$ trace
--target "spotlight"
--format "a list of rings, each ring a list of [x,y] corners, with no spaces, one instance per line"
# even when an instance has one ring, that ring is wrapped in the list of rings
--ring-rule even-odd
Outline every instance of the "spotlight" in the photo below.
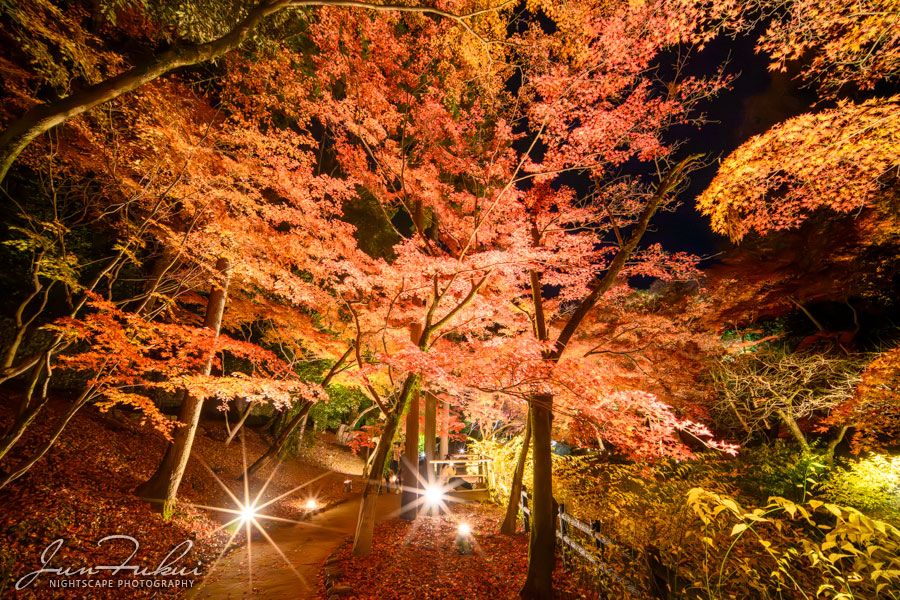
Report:
[[[241,519],[242,523],[249,522],[255,518],[255,510],[253,506],[248,505],[241,507]]]
[[[471,529],[468,523],[460,523],[458,527],[458,532],[460,536],[466,536],[470,534],[471,533]]]
[[[314,499],[310,499],[306,502],[305,506],[307,510],[314,510],[317,508],[317,504],[315,500]]]
[[[425,500],[428,505],[432,506],[436,506],[440,504],[442,500],[443,496],[443,492],[439,487],[435,486],[429,486],[425,488]]]

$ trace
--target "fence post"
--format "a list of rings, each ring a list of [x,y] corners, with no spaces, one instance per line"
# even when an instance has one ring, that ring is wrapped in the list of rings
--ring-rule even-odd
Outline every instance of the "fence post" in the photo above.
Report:
[[[567,549],[565,539],[568,535],[568,524],[564,517],[566,513],[565,507],[565,503],[560,503],[558,508],[560,531],[564,537],[563,542],[560,546],[561,556],[564,569],[568,569],[567,560],[566,561]]]
[[[525,510],[523,510],[523,521],[524,529],[525,533],[529,533],[530,529],[530,520],[528,512]],[[520,507],[523,509],[528,509],[528,497],[527,492],[523,489],[521,492],[521,496]]]
[[[592,519],[589,522],[590,528],[593,533],[593,541],[596,549],[602,553],[603,547],[599,539],[598,535],[600,531],[600,521]]]

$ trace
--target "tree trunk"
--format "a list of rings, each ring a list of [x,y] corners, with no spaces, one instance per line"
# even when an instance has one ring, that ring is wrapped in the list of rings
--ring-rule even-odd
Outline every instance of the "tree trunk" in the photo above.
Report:
[[[353,556],[364,557],[369,555],[371,551],[375,521],[375,511],[382,480],[385,463],[398,427],[399,421],[412,396],[418,396],[419,375],[408,375],[406,379],[398,401],[386,416],[384,428],[377,444],[373,461],[363,493],[360,505],[360,510],[353,545]]]
[[[234,428],[230,431],[225,443],[226,446],[232,442],[236,435],[243,426],[256,404],[256,401],[250,401],[247,406],[238,422],[236,423]]]
[[[302,423],[304,431],[308,414],[312,406],[312,402],[307,402],[298,413],[281,431],[277,436],[275,441],[263,455],[253,463],[247,471],[248,475],[252,475],[266,464],[280,455],[283,448],[295,429]],[[323,388],[327,388],[333,378],[352,353],[355,348],[351,345],[332,367],[326,375],[321,384]],[[301,430],[301,439],[304,432]]]
[[[552,576],[555,564],[555,526],[556,516],[553,508],[552,483],[551,436],[551,419],[553,396],[542,394],[531,397],[530,412],[532,429],[533,457],[532,522],[529,544],[527,577],[519,596],[525,600],[552,600]]]
[[[402,463],[402,483],[401,504],[404,509],[400,516],[407,520],[413,520],[417,517],[418,483],[418,475],[419,457],[418,450],[420,401],[419,386],[417,385],[411,392],[410,400],[406,420],[406,438]],[[422,328],[420,324],[413,324],[410,329],[412,341],[418,345],[422,332]],[[381,471],[376,472],[373,467],[372,476],[381,476]]]
[[[424,447],[427,478],[429,482],[435,481],[435,472],[433,462],[435,458],[436,434],[437,398],[430,392],[425,392],[424,440]]]
[[[22,359],[16,364],[4,369],[0,370],[0,384],[2,384],[9,380],[18,376],[33,368],[43,360],[44,351],[32,354]]]
[[[417,387],[412,393],[409,404],[406,420],[406,438],[404,452],[402,459],[402,486],[401,503],[404,509],[400,516],[407,520],[415,520],[418,510],[417,501],[419,496],[418,489],[418,468],[419,464],[418,449],[419,427],[419,412],[420,395]],[[381,473],[376,471],[373,466],[372,476],[378,475],[380,477]]]
[[[304,419],[307,415],[312,405],[312,402],[306,402],[286,426],[282,428],[275,441],[247,470],[247,476],[252,475],[278,457],[286,443],[295,429]]]
[[[17,444],[26,430],[48,402],[48,388],[52,373],[52,369],[50,361],[51,351],[49,350],[44,353],[44,361],[36,366],[32,371],[28,389],[19,404],[15,420],[0,442],[0,461]],[[43,382],[40,400],[36,403],[32,402],[35,391],[45,368],[47,372]]]
[[[174,507],[178,489],[186,467],[199,421],[203,400],[186,393],[179,412],[178,421],[183,424],[174,432],[173,441],[168,447],[155,473],[150,479],[135,490],[138,496],[151,500],[163,501],[163,515],[169,517]],[[204,325],[213,331],[214,335],[219,336],[230,277],[231,265],[229,259],[221,258],[216,263],[216,270],[224,276],[222,287],[214,287],[209,296]],[[211,354],[202,370],[203,375],[210,375],[214,358]]]
[[[298,439],[300,444],[303,445],[304,441],[305,432],[308,424],[309,416],[308,410],[307,413],[304,417],[299,426]]]
[[[2,460],[6,455],[18,442],[26,430],[31,424],[42,409],[46,404],[48,400],[46,394],[33,406],[28,409],[24,414],[18,415],[10,430],[6,434],[0,442],[0,460]]]
[[[519,510],[519,505],[526,462],[531,439],[531,419],[526,417],[526,425],[523,436],[523,444],[518,457],[516,467],[513,474],[513,479],[510,488],[510,493],[505,518],[500,528],[500,533],[506,535],[513,535],[516,531],[517,518]]]
[[[445,460],[448,458],[449,452],[449,430],[450,406],[449,401],[444,400],[442,404],[442,408],[440,434],[440,459]]]
[[[835,452],[837,448],[843,440],[850,426],[842,426],[839,430],[837,435],[829,442],[826,450],[827,454],[826,459],[828,463],[833,462]]]
[[[788,411],[782,410],[778,410],[777,413],[781,419],[783,421],[800,445],[803,452],[808,453],[811,451],[806,437],[800,429],[795,419]]]

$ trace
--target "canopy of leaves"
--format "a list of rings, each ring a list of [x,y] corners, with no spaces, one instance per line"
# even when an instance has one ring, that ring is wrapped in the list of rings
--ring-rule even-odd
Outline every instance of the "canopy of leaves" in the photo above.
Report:
[[[848,214],[870,204],[883,186],[895,181],[900,153],[900,95],[885,99],[877,99],[857,104],[843,102],[833,109],[802,115],[777,126],[745,143],[722,163],[714,180],[697,200],[702,213],[711,217],[713,230],[740,241],[750,230],[762,234],[795,227],[821,207]]]

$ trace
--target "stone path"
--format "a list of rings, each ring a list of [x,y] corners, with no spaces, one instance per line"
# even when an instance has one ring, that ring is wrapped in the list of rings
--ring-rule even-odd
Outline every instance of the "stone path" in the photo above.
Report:
[[[269,530],[270,536],[294,567],[297,573],[289,567],[282,556],[264,539],[255,537],[252,546],[252,590],[249,585],[246,547],[237,549],[221,560],[215,570],[203,583],[187,594],[187,598],[225,600],[238,600],[246,598],[262,598],[268,600],[316,598],[320,565],[346,538],[354,533],[359,509],[359,496],[315,516],[305,524],[293,525]],[[384,494],[379,497],[376,517],[378,523],[396,515],[400,505],[400,495]]]

